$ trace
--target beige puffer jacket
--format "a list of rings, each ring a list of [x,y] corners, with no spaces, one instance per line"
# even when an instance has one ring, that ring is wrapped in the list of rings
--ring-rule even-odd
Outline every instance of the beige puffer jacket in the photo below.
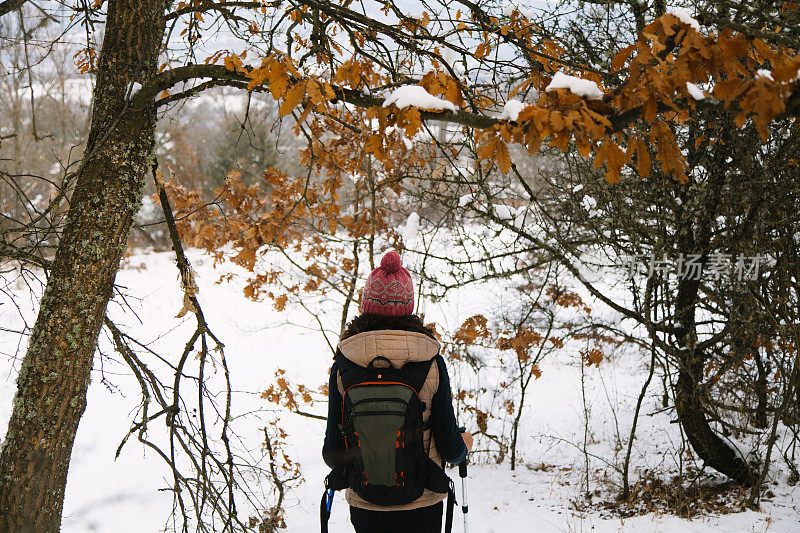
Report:
[[[339,343],[338,348],[347,359],[365,368],[376,356],[382,356],[390,360],[393,367],[399,368],[408,362],[432,360],[439,352],[440,345],[436,340],[422,333],[397,330],[377,330],[363,332],[347,338]],[[365,501],[349,488],[344,492],[347,503],[358,508],[383,511],[408,510],[429,506],[437,503],[445,498],[446,494],[436,493],[426,489],[420,498],[408,504],[392,506],[379,506]],[[420,400],[426,404],[422,419],[426,422],[430,419],[432,399],[439,385],[438,365],[432,364],[420,393]],[[437,464],[441,464],[441,459],[429,428],[423,432],[423,443],[431,459]],[[339,392],[343,396],[345,392],[340,376],[336,375]]]

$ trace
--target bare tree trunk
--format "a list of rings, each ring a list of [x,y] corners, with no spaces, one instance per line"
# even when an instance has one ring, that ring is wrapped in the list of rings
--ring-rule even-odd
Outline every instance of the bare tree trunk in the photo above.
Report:
[[[695,453],[709,466],[731,478],[742,485],[751,486],[756,482],[757,476],[745,461],[712,430],[705,416],[700,398],[700,381],[704,358],[696,349],[685,349],[676,386],[676,410],[687,437]]]
[[[770,372],[768,361],[763,360],[760,350],[753,348],[752,353],[755,360],[758,374],[755,386],[755,392],[757,400],[756,410],[753,425],[758,428],[768,428],[767,414],[768,404],[768,376]]]
[[[142,185],[152,159],[156,116],[152,107],[137,111],[127,106],[131,81],[143,82],[155,74],[164,30],[164,0],[110,0],[104,40],[99,58],[90,135],[65,226],[18,379],[14,407],[0,457],[0,532],[56,532],[60,527],[68,466],[79,421],[86,405],[86,396],[98,336],[132,222],[141,203]]]
[[[695,276],[689,277],[684,276],[678,279],[675,303],[678,372],[678,378],[675,384],[675,407],[680,423],[693,450],[705,464],[745,486],[750,486],[757,482],[757,474],[736,451],[718,436],[710,425],[705,413],[702,383],[707,356],[703,348],[699,346],[696,325],[696,316],[701,280]],[[712,237],[711,232],[712,222],[718,214],[720,198],[726,183],[728,168],[725,160],[745,159],[735,148],[736,144],[732,142],[727,149],[715,152],[712,163],[707,166],[714,168],[699,192],[700,208],[696,213],[691,213],[679,223],[677,242],[678,251],[685,254],[702,253],[702,263],[706,263],[710,250]],[[731,122],[721,122],[720,129]]]
[[[704,365],[706,361],[704,351],[697,346],[697,336],[695,322],[696,305],[700,280],[685,278],[678,281],[676,308],[676,315],[680,324],[677,337],[679,346],[678,358],[679,368],[678,380],[675,385],[675,406],[680,422],[695,453],[709,466],[731,478],[742,485],[750,486],[756,482],[758,476],[739,455],[713,431],[704,413],[701,385]]]

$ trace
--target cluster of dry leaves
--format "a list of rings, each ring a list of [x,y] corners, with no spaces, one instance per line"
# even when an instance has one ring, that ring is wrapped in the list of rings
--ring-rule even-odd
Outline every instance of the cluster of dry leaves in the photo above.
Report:
[[[509,98],[532,85],[540,90],[539,101],[524,108],[516,121],[499,120],[487,128],[473,130],[479,158],[506,173],[512,168],[508,145],[519,142],[532,154],[538,151],[544,141],[564,151],[575,147],[584,157],[593,157],[596,168],[604,165],[609,181],[619,180],[624,166],[632,163],[640,176],[650,174],[652,152],[666,174],[685,183],[685,163],[673,129],[691,120],[693,110],[699,105],[716,105],[735,110],[739,127],[751,118],[765,140],[769,134],[769,125],[786,111],[787,102],[797,92],[800,58],[793,50],[776,48],[762,41],[728,30],[705,35],[668,13],[646,26],[637,42],[620,51],[613,60],[612,71],[627,74],[620,86],[607,88],[602,100],[588,100],[565,89],[543,90],[560,65],[550,63],[551,71],[533,72],[510,92]],[[329,79],[301,74],[288,57],[277,54],[263,58],[258,68],[245,68],[240,57],[231,54],[224,59],[226,67],[249,78],[248,89],[266,85],[273,96],[282,101],[280,115],[287,115],[299,107],[298,123],[306,121],[312,112],[346,121],[354,128],[349,139],[362,147],[361,157],[354,157],[354,167],[368,153],[382,163],[390,163],[395,156],[396,140],[385,132],[392,127],[401,128],[410,139],[422,129],[422,110],[412,106],[400,109],[393,105],[383,108],[378,103],[367,108],[365,119],[377,119],[379,127],[365,130],[361,114],[335,107],[334,102],[349,99],[344,87],[357,92],[389,83],[367,59],[354,58],[343,63]],[[426,73],[418,83],[429,92],[460,107],[465,103],[462,83],[443,68]],[[494,103],[488,98],[471,97],[470,105],[485,114]],[[687,83],[706,89],[707,98],[699,101],[691,96]],[[518,17],[513,17],[504,32],[525,34]],[[311,152],[326,149],[318,144],[306,156],[332,157],[336,154]],[[476,59],[487,53],[488,42],[474,50]],[[589,73],[587,79],[600,83],[600,76]],[[773,67],[766,75],[763,64]],[[331,126],[324,119],[319,125]],[[716,139],[697,139],[713,143]]]

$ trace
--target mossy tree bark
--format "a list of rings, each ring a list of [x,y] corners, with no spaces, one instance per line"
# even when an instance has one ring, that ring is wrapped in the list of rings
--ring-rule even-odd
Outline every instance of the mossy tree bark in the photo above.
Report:
[[[91,127],[83,164],[77,176],[66,225],[52,267],[18,380],[12,415],[0,455],[0,532],[50,532],[59,531],[69,462],[78,425],[86,405],[86,396],[98,337],[132,222],[140,205],[145,175],[152,162],[156,116],[153,105],[135,109],[129,104],[131,82],[143,83],[156,74],[164,29],[165,0],[109,0],[104,39],[98,62]]]

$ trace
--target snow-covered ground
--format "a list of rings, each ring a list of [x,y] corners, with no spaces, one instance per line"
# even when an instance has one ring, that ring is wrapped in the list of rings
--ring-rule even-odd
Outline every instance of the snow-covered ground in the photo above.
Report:
[[[470,470],[470,529],[474,532],[626,531],[669,532],[725,531],[730,532],[798,532],[798,489],[785,484],[785,473],[778,471],[772,497],[761,510],[688,520],[669,515],[653,514],[624,519],[607,517],[596,511],[583,511],[581,491],[586,474],[582,445],[585,431],[579,367],[567,353],[542,365],[543,376],[531,385],[520,447],[522,463],[513,474],[507,465],[473,465]],[[113,454],[128,428],[138,402],[136,382],[123,364],[117,362],[107,338],[100,340],[104,358],[98,358],[85,413],[80,425],[69,474],[63,521],[64,532],[155,532],[164,528],[171,510],[171,494],[158,490],[171,485],[170,474],[164,464],[135,441],[130,441],[116,461]],[[240,280],[216,284],[221,272],[235,267],[214,265],[209,257],[191,252],[206,318],[225,345],[234,389],[234,415],[257,409],[274,409],[258,395],[272,382],[276,368],[284,368],[291,379],[316,387],[326,379],[331,354],[324,340],[300,310],[277,313],[269,302],[252,302],[242,295]],[[171,253],[134,254],[117,277],[138,317],[115,302],[109,310],[111,317],[132,336],[151,343],[163,354],[177,358],[193,328],[192,318],[175,319],[182,298]],[[644,377],[639,359],[620,357],[584,370],[587,379],[589,486],[608,498],[606,478],[618,483],[618,475],[602,462],[618,462],[617,435],[626,443],[633,407]],[[318,507],[326,468],[320,457],[324,423],[281,411],[279,424],[288,432],[288,454],[301,464],[304,481],[288,495],[286,518],[288,532],[318,532]],[[667,414],[658,413],[660,389],[655,385],[644,405],[634,452],[634,465],[667,471],[673,468],[680,431]],[[475,287],[455,293],[442,303],[425,302],[426,319],[453,327],[485,305],[493,287]],[[0,338],[0,436],[10,415],[19,361],[12,358],[20,338],[5,331]],[[263,418],[245,417],[236,421],[236,430],[254,450],[260,446]],[[331,519],[331,532],[350,532],[347,506],[338,494]],[[19,329],[22,321],[6,296],[0,296],[0,328]],[[29,296],[27,287],[12,285],[27,321],[33,323],[36,295]],[[462,531],[457,510],[454,531]],[[310,409],[324,414],[323,403]]]

